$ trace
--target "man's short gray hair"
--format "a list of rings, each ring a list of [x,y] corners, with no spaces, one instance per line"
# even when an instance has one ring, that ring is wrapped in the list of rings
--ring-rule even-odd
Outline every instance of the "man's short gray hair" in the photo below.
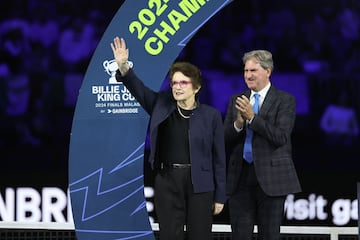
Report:
[[[262,68],[266,69],[270,68],[272,72],[274,67],[273,63],[272,54],[272,53],[266,50],[254,50],[244,54],[243,59],[243,63],[245,64],[248,60],[253,59],[254,59],[260,64]]]

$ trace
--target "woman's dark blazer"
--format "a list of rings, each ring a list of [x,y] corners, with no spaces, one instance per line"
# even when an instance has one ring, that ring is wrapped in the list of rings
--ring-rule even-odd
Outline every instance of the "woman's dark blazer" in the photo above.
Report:
[[[212,107],[198,102],[198,104],[189,120],[189,136],[192,183],[196,193],[214,191],[214,202],[224,203],[226,200],[225,187],[226,189],[226,163],[223,122],[220,112],[216,109]],[[131,68],[123,78],[118,70],[116,76],[117,81],[121,81],[150,116],[150,123],[149,127],[150,137],[150,145],[149,162],[154,169],[157,165],[156,153],[158,130],[159,124],[165,120],[172,112],[176,110],[176,103],[170,91],[164,91],[156,92],[144,85],[142,81],[137,76]]]

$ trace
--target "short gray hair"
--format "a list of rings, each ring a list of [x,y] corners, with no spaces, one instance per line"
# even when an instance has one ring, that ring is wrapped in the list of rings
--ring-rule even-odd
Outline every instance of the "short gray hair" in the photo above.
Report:
[[[266,50],[254,50],[244,54],[243,59],[243,63],[245,64],[248,60],[253,59],[254,59],[260,64],[262,68],[266,69],[270,68],[272,72],[274,67],[272,56],[272,53]]]

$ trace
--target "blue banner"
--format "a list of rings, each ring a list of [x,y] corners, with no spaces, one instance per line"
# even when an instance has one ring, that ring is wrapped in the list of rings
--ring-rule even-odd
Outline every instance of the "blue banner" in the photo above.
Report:
[[[146,132],[149,117],[123,84],[116,82],[114,75],[117,68],[111,51],[110,44],[115,36],[123,37],[130,51],[130,60],[134,63],[133,68],[146,85],[155,90],[159,89],[166,76],[170,66],[186,44],[203,24],[232,0],[180,0],[176,1],[164,0],[127,0],[117,12],[100,41],[87,69],[79,94],[74,116],[70,141],[69,164],[69,183],[71,202],[76,233],[79,240],[103,239],[154,239],[154,237],[148,215],[144,193],[143,161]]]

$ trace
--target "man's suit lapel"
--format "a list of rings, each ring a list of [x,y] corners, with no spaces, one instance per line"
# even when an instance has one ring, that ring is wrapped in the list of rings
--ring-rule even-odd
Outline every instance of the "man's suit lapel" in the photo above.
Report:
[[[272,86],[271,86],[264,100],[260,109],[259,113],[260,117],[262,115],[266,115],[269,110],[270,112],[271,107],[273,104],[276,98],[276,89]]]

